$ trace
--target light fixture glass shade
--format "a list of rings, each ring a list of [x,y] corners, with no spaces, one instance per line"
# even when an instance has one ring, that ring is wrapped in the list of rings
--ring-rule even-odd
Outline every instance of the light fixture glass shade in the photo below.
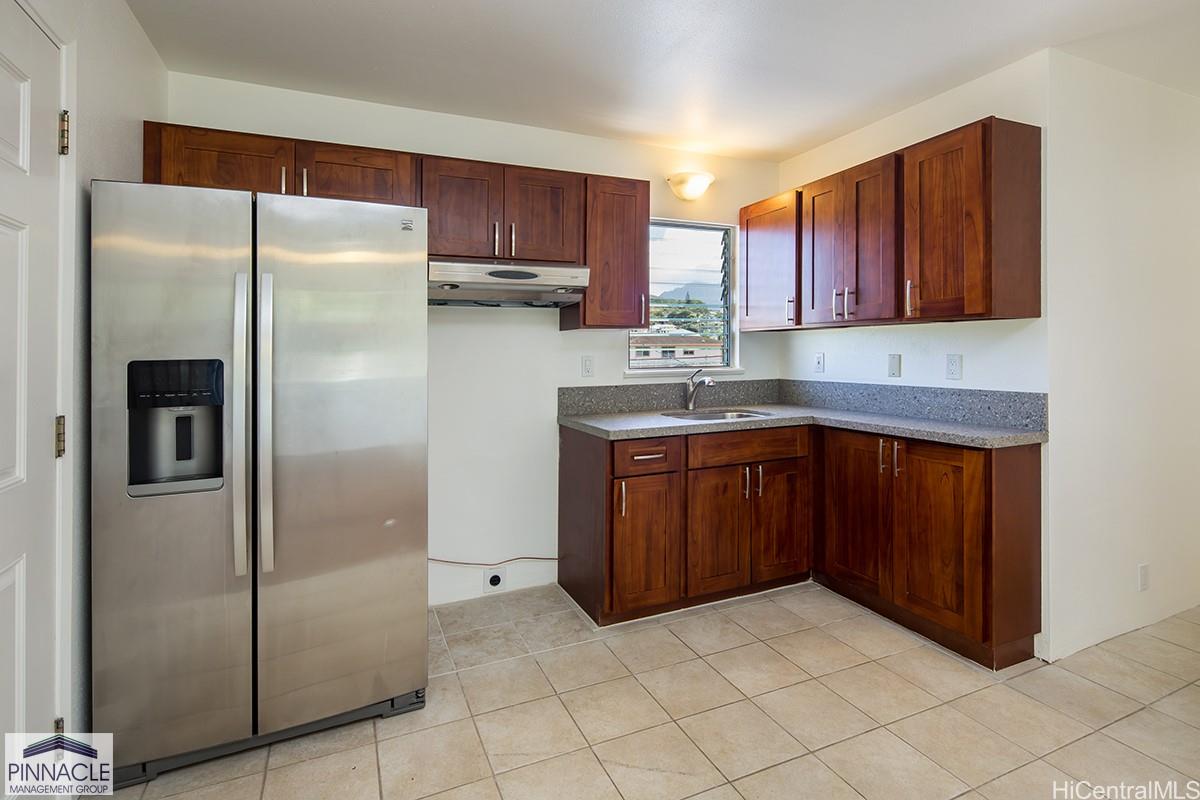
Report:
[[[667,181],[675,195],[683,200],[695,200],[702,196],[714,180],[714,176],[710,173],[699,171],[689,171],[674,174],[667,177]]]

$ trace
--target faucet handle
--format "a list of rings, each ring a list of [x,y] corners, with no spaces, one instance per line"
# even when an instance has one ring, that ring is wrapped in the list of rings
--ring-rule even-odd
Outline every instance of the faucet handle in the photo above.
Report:
[[[696,376],[700,374],[703,370],[703,368],[698,368],[688,377],[687,382],[690,384],[694,383]]]

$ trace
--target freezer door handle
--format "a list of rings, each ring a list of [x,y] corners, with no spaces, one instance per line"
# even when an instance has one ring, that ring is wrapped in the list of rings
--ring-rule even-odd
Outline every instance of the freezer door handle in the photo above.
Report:
[[[268,573],[274,571],[273,492],[273,453],[272,408],[273,384],[272,372],[273,352],[273,275],[264,272],[261,276],[259,303],[258,401],[258,487],[260,556],[262,571]]]
[[[232,436],[233,555],[235,576],[244,576],[247,572],[248,553],[246,486],[247,461],[246,454],[248,421],[246,415],[247,381],[247,350],[249,315],[248,274],[236,273],[235,281],[232,380]]]

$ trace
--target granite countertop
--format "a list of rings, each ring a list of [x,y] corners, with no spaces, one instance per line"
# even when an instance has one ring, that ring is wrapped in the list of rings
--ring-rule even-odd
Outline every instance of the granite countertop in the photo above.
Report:
[[[609,440],[620,440],[677,435],[815,424],[829,427],[926,440],[964,446],[991,449],[1046,442],[1049,435],[1044,431],[940,421],[873,413],[781,404],[737,405],[747,410],[766,412],[771,416],[733,420],[697,421],[664,416],[662,411],[656,410],[578,416],[562,415],[558,420],[561,425]],[[710,411],[715,409],[702,408],[697,411]]]

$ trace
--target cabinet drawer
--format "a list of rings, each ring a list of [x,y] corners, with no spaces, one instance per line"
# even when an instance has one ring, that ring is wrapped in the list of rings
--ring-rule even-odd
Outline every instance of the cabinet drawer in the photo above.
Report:
[[[688,436],[688,468],[692,469],[748,463],[798,457],[809,454],[809,430],[805,427],[787,427],[758,430],[734,431]]]
[[[629,440],[615,442],[613,446],[613,477],[624,477],[678,471],[682,465],[682,436]]]

